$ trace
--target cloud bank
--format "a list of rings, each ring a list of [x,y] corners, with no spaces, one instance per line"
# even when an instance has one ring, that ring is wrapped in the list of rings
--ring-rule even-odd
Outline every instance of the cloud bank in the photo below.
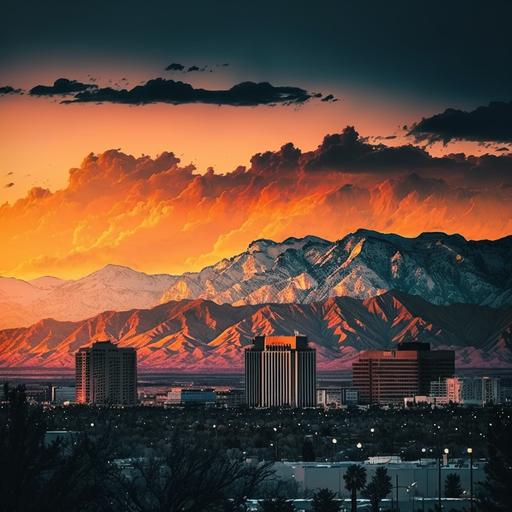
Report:
[[[76,102],[118,103],[140,105],[154,103],[186,104],[193,103],[200,103],[220,105],[243,106],[271,105],[282,104],[287,105],[304,103],[313,97],[319,97],[299,87],[279,86],[274,86],[267,82],[242,82],[226,90],[210,90],[194,87],[188,83],[160,78],[148,80],[145,84],[136,86],[131,89],[115,89],[110,87],[98,88],[89,88],[77,93],[70,102]]]
[[[458,232],[468,238],[498,238],[512,233],[512,155],[473,157],[460,154],[437,158],[420,148],[406,145],[395,147],[369,143],[350,126],[340,133],[327,135],[316,150],[305,152],[289,143],[274,151],[267,151],[253,155],[249,168],[241,167],[222,175],[210,168],[203,175],[190,165],[183,165],[173,152],[165,152],[155,158],[130,156],[116,149],[88,155],[79,167],[70,170],[67,188],[53,192],[37,187],[13,204],[0,206],[0,236],[9,250],[0,253],[0,274],[29,277],[50,273],[70,278],[94,270],[107,263],[117,263],[152,272],[179,272],[194,270],[244,250],[250,241],[259,238],[282,239],[313,234],[329,239],[336,239],[361,227],[413,236],[423,231]]]
[[[24,92],[20,89],[18,89],[8,85],[6,86],[0,86],[0,97],[1,95],[14,94],[21,94]]]
[[[97,89],[98,86],[94,84],[87,84],[74,80],[70,80],[66,78],[60,78],[55,80],[54,84],[49,86],[45,85],[37,85],[30,90],[30,95],[37,96],[65,95],[93,89]]]
[[[471,112],[450,108],[439,114],[424,119],[413,125],[409,132],[416,140],[434,142],[440,141],[447,143],[453,140],[463,140],[483,142],[512,142],[512,101],[510,102],[492,102],[485,106],[480,106]]]

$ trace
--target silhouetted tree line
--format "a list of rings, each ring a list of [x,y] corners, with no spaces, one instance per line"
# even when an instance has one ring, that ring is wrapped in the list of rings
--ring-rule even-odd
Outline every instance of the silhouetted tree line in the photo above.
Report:
[[[10,388],[5,385],[3,391],[5,403],[0,407],[0,512],[178,512],[247,512],[247,497],[267,498],[261,503],[260,510],[268,512],[289,512],[295,510],[290,498],[298,495],[298,486],[275,479],[269,463],[244,463],[245,438],[240,432],[240,428],[251,423],[244,412],[225,412],[223,427],[216,426],[213,438],[207,420],[196,411],[195,421],[190,421],[190,412],[171,413],[174,428],[165,431],[162,411],[141,409],[123,410],[92,408],[60,408],[44,411],[41,407],[28,405],[23,387]],[[475,512],[509,512],[512,508],[512,432],[510,416],[498,409],[496,417],[488,419],[486,480],[480,489],[475,486]],[[288,415],[293,420],[295,413],[288,411],[246,412],[258,418],[260,436],[272,431],[264,444],[277,437],[281,447],[297,439],[301,428],[325,427],[330,436],[336,428],[329,416],[309,411],[300,414],[302,424],[293,421],[299,430],[286,434]],[[378,511],[382,500],[391,492],[392,484],[385,468],[379,468],[368,483],[364,466],[353,464],[345,474],[345,487],[351,494],[352,511],[356,511],[358,494],[368,498],[374,511]],[[314,512],[338,512],[341,507],[335,493],[324,488],[313,495],[312,508]],[[318,441],[302,432],[300,448],[304,460],[315,460]],[[47,431],[60,426],[69,427],[70,423],[76,426],[77,433],[50,443],[44,438]],[[445,484],[445,496],[458,498],[461,494],[460,478],[448,474]],[[136,457],[123,466],[113,462],[122,453],[135,453]],[[224,442],[231,429],[239,429],[232,448]],[[271,426],[276,420],[272,415],[277,415],[280,428],[277,435]],[[320,418],[318,425],[307,419],[307,415]],[[388,428],[379,417],[381,431]],[[153,430],[150,436],[141,436],[147,429]],[[154,440],[158,432],[162,439]],[[322,425],[322,416],[328,424]]]
[[[273,475],[269,463],[247,464],[241,460],[228,457],[224,451],[200,443],[190,444],[176,435],[158,456],[137,459],[123,468],[112,461],[113,430],[108,423],[94,436],[77,433],[69,443],[61,439],[49,444],[45,442],[46,424],[39,408],[28,406],[23,387],[6,390],[8,405],[2,409],[2,421],[0,429],[0,511],[5,512],[118,512],[217,512],[244,510],[246,497],[254,495],[263,482]]]

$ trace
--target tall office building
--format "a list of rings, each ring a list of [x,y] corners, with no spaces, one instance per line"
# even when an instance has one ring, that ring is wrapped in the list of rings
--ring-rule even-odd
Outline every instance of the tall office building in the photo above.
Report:
[[[428,395],[430,391],[430,382],[454,375],[455,367],[455,355],[453,350],[437,350],[431,351],[429,343],[402,343],[394,351],[372,350],[360,352],[358,361],[353,363],[353,386],[359,390],[361,402],[373,404],[402,404],[405,397],[420,395]]]
[[[137,372],[136,351],[132,348],[119,348],[109,341],[99,341],[92,344],[92,346],[79,349],[75,356],[76,403],[82,403],[104,405],[134,405],[137,401]]]
[[[296,335],[294,336],[258,336],[254,338],[252,347],[245,351],[245,367],[246,399],[248,406],[263,407],[289,406],[294,407],[316,407],[316,350],[308,346],[307,336]]]

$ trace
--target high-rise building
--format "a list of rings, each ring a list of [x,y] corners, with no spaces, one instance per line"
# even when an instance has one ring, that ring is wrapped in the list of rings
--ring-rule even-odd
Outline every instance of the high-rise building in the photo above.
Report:
[[[307,337],[300,335],[294,336],[258,336],[254,338],[252,347],[245,351],[245,365],[246,401],[249,406],[264,407],[288,406],[293,407],[316,407],[316,350],[309,347]]]
[[[441,378],[454,376],[455,366],[454,350],[437,350],[431,351],[429,343],[401,343],[395,350],[372,350],[360,352],[358,360],[353,363],[353,386],[359,390],[361,403],[380,404],[402,404],[405,397],[420,395],[428,395],[430,391],[430,383]]]
[[[76,403],[82,403],[104,405],[134,405],[137,401],[137,372],[136,351],[132,348],[120,348],[109,341],[99,341],[92,344],[92,346],[79,349],[75,356]]]

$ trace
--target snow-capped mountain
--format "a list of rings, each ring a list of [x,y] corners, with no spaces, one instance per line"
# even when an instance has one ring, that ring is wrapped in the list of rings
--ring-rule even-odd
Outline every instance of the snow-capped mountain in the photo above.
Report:
[[[363,299],[375,296],[394,289],[420,296],[434,304],[468,303],[499,307],[512,305],[512,236],[494,241],[467,241],[462,236],[439,233],[424,233],[416,238],[409,238],[360,229],[333,243],[314,236],[291,238],[279,243],[269,240],[257,240],[251,243],[245,252],[197,272],[176,276],[164,274],[150,275],[117,265],[109,265],[78,280],[66,281],[48,276],[31,281],[0,277],[0,328],[25,326],[47,317],[59,320],[80,320],[107,310],[124,310],[134,308],[146,308],[172,300],[200,298],[235,305],[271,303],[309,303],[335,296],[346,296]]]
[[[454,348],[458,367],[509,367],[512,363],[512,308],[498,309],[478,305],[458,304],[446,306],[433,305],[417,297],[394,291],[363,300],[346,297],[331,298],[322,302],[307,304],[270,304],[235,306],[197,299],[173,301],[148,309],[103,313],[81,322],[63,322],[47,319],[28,327],[0,331],[0,366],[73,367],[73,352],[95,339],[112,339],[121,345],[137,348],[140,368],[207,369],[241,369],[243,365],[243,351],[255,334],[291,334],[296,330],[308,336],[316,349],[320,369],[348,368],[360,350],[372,348],[391,348],[404,341],[416,340],[431,343],[434,348]]]
[[[415,239],[365,230],[359,230],[334,243],[311,236],[300,239],[291,238],[279,243],[268,240],[258,240],[250,244],[246,251],[232,258],[224,260],[197,273],[185,273],[164,293],[162,301],[190,298],[205,298],[219,303],[244,304],[255,304],[267,302],[288,303],[308,303],[334,296],[347,296],[363,299],[395,289],[419,296],[434,304],[467,303],[482,304],[498,307],[512,304],[512,236],[495,241],[468,241],[459,235],[447,235],[443,233],[423,233]]]
[[[29,325],[43,318],[49,317],[61,320],[81,320],[107,310],[124,310],[132,308],[148,308],[158,303],[165,290],[174,282],[175,278],[168,275],[150,275],[117,265],[108,265],[97,271],[78,280],[62,280],[48,276],[29,281],[10,278],[0,278],[0,306],[3,306],[0,315],[0,328]]]

